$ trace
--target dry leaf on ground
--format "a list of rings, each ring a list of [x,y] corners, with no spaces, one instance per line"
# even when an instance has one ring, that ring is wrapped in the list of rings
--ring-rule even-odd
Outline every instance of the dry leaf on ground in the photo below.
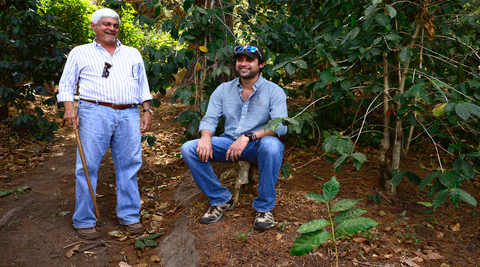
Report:
[[[69,258],[73,256],[75,254],[75,250],[78,250],[79,249],[81,244],[78,244],[76,245],[70,250],[66,253],[66,257]]]

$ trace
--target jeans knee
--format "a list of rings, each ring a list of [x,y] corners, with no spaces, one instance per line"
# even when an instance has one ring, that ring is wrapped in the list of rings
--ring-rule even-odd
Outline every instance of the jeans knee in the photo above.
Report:
[[[196,156],[196,152],[197,142],[196,140],[190,140],[192,141],[188,141],[182,145],[181,150],[182,157],[185,159],[186,158],[190,158]]]
[[[265,153],[273,155],[280,154],[283,156],[284,146],[278,139],[279,138],[269,136],[261,139],[261,144],[260,151],[261,151]]]

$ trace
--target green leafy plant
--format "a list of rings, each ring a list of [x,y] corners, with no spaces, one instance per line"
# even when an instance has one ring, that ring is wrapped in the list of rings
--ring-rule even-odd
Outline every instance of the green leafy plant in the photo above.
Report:
[[[144,250],[144,249],[146,246],[155,247],[160,243],[154,240],[159,237],[164,235],[164,233],[156,233],[146,236],[138,238],[135,243],[135,248],[140,248],[138,249]]]
[[[336,238],[343,236],[350,236],[359,232],[364,232],[379,224],[370,218],[359,217],[368,211],[364,210],[352,208],[360,201],[353,199],[342,199],[332,203],[340,189],[340,185],[335,176],[333,176],[330,181],[325,184],[323,190],[323,195],[318,193],[310,193],[304,196],[308,199],[321,202],[326,204],[328,215],[328,220],[324,219],[314,220],[304,224],[296,230],[302,234],[296,238],[290,251],[290,255],[295,256],[302,256],[316,249],[318,246],[332,238],[335,248],[335,252],[338,266],[338,255],[336,243]],[[331,232],[321,229],[330,225]],[[338,213],[333,219],[333,213]]]
[[[245,241],[246,237],[250,236],[252,231],[250,230],[244,233],[241,233],[236,235],[237,237],[238,238],[243,241]]]

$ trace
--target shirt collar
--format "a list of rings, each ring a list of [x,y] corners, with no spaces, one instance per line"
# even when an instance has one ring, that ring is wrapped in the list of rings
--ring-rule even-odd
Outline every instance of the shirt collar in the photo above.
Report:
[[[260,88],[264,81],[265,80],[261,74],[260,74],[258,79],[254,85],[253,86],[254,91],[256,91]],[[240,77],[238,77],[237,80],[237,85],[240,89],[242,88],[240,82]]]
[[[96,42],[96,38],[91,42],[97,47],[102,47],[101,44],[100,44]],[[121,43],[117,38],[116,42],[117,46],[116,50],[118,50],[122,44]]]

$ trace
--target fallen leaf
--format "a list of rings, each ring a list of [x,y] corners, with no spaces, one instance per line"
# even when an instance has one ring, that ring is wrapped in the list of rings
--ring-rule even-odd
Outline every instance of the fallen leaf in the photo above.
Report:
[[[54,171],[57,169],[54,167],[52,167],[51,170]]]
[[[423,258],[419,257],[416,257],[411,260],[418,263],[420,263],[424,261]]]
[[[283,236],[283,234],[277,233],[276,240],[280,240]]]
[[[81,244],[78,244],[76,245],[70,250],[66,253],[66,257],[68,258],[72,257],[75,253],[74,251],[79,249]]]
[[[404,263],[411,267],[420,267],[419,265],[415,263],[410,259],[407,259],[404,258],[400,259],[400,262]]]
[[[163,216],[155,215],[155,214],[150,217],[153,221],[163,221],[164,217],[163,219]]]
[[[161,260],[158,256],[154,255],[155,256],[151,256],[150,259],[151,262],[160,262]]]
[[[107,233],[111,236],[113,236],[119,238],[121,238],[125,236],[126,235],[122,232],[118,230],[115,230]]]
[[[428,254],[423,256],[425,259],[430,260],[435,260],[443,258],[440,254],[435,252],[430,252],[432,253],[428,253]]]
[[[120,262],[119,265],[119,267],[132,267],[132,266],[124,262]]]
[[[436,234],[437,238],[443,238],[444,237],[444,233],[441,232],[437,232],[437,236]]]
[[[455,224],[457,225],[451,227],[452,231],[457,232],[455,231],[460,231],[460,223]]]
[[[362,243],[367,241],[367,239],[365,238],[353,238],[354,241],[358,243]]]
[[[384,258],[389,259],[393,257],[393,254],[386,254],[382,255]]]

